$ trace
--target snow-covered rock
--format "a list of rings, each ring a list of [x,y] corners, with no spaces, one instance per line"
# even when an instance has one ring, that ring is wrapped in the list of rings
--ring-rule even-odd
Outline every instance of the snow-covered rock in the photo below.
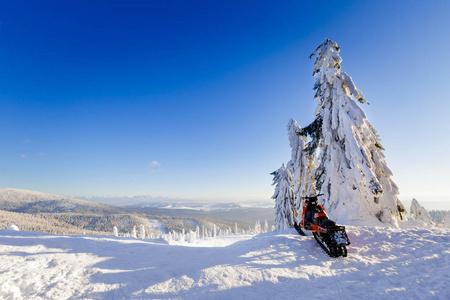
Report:
[[[430,225],[434,225],[434,223],[430,215],[424,207],[419,204],[417,200],[413,198],[411,203],[410,212],[411,216],[415,219],[413,220],[418,220],[422,221],[426,224]]]
[[[15,224],[10,224],[12,225],[7,226],[7,230],[19,231],[18,225],[17,227]]]

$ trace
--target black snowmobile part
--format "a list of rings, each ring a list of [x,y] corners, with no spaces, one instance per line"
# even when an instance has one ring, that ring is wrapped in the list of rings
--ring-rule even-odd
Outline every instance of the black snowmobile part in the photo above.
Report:
[[[296,223],[294,223],[294,227],[299,234],[303,236],[306,236],[306,233],[304,232],[303,231],[301,227],[302,226]]]
[[[320,196],[322,196],[325,194],[317,194],[319,195],[311,196],[306,196],[301,198],[304,199],[309,199],[307,200],[312,199],[316,199]]]
[[[319,233],[313,232],[314,237],[318,243],[327,254],[331,257],[347,257],[347,250],[346,246],[350,244],[350,242],[344,228],[335,228],[337,229],[330,230],[326,233]],[[342,225],[338,227],[343,227]]]

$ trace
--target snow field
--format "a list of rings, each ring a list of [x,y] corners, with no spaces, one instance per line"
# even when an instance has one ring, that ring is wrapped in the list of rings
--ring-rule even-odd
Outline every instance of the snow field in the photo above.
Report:
[[[267,233],[255,236],[225,236],[198,241],[193,244],[185,243],[167,244],[162,241],[141,240],[108,236],[65,236],[31,232],[0,230],[0,283],[0,299],[302,299],[311,297],[326,299],[450,299],[450,276],[448,270],[450,259],[450,232],[446,229],[401,229],[347,226],[347,231],[352,244],[348,248],[348,258],[329,258],[311,236],[301,237],[293,230]]]

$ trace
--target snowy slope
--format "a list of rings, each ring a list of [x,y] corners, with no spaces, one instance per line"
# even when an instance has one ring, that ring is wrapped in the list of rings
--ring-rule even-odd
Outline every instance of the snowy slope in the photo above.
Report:
[[[352,244],[347,258],[329,258],[316,243],[312,237],[303,237],[290,230],[263,234],[255,237],[245,236],[232,236],[202,241],[189,247],[182,245],[168,245],[162,241],[140,240],[107,236],[65,236],[31,232],[0,230],[0,299],[65,299],[69,298],[112,299],[136,298],[141,299],[304,299],[310,297],[322,299],[450,299],[450,276],[448,271],[450,260],[450,231],[443,229],[403,229],[356,227],[348,226],[348,231]]]

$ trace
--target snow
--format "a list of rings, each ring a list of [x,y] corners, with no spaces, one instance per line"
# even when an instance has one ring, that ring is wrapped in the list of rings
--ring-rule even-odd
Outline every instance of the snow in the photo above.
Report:
[[[233,236],[212,238],[191,244],[167,244],[160,240],[142,240],[109,236],[66,236],[32,232],[0,230],[0,299],[66,299],[71,298],[88,299],[162,299],[295,299],[312,297],[322,299],[450,299],[450,276],[448,272],[450,257],[450,233],[449,229],[427,228],[404,229],[348,226],[347,231],[352,244],[348,248],[348,258],[329,258],[311,236],[305,237],[299,235],[292,229],[253,236]]]
[[[8,226],[7,225],[7,230],[10,230],[19,231],[19,229],[17,225],[13,224],[12,224]]]

